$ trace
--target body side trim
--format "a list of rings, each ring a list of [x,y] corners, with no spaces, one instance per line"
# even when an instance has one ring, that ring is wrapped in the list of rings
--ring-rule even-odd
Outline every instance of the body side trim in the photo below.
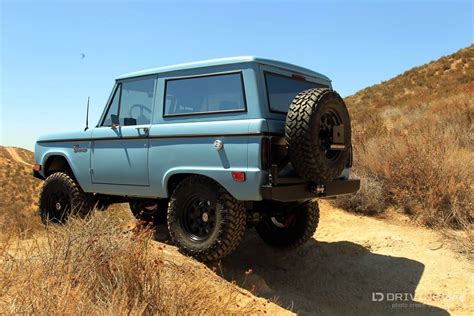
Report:
[[[200,135],[192,134],[180,134],[157,136],[151,136],[147,138],[149,139],[174,138],[192,138],[215,137],[232,137],[255,136],[284,136],[278,133],[260,132],[255,132],[253,133],[245,133],[223,134],[198,134]],[[144,139],[144,137],[130,137],[118,138],[114,137],[94,138],[89,138],[67,139],[63,139],[45,140],[37,141],[37,143],[47,143],[70,142],[97,141],[114,140],[116,141],[121,140],[140,139]]]

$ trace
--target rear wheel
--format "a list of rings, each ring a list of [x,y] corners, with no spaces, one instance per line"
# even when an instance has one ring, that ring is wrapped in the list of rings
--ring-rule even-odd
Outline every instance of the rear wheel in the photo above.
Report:
[[[283,213],[276,215],[273,214],[263,217],[256,227],[257,232],[264,242],[274,247],[281,248],[295,248],[303,244],[313,236],[317,228],[319,220],[319,210],[317,202],[311,201],[306,203],[295,206]]]
[[[203,261],[213,261],[225,257],[237,248],[244,234],[246,226],[246,211],[243,203],[235,199],[222,187],[210,179],[199,176],[190,176],[178,184],[171,197],[168,212],[168,228],[173,241],[183,253]]]
[[[43,222],[46,223],[64,223],[73,215],[84,217],[88,215],[93,208],[95,201],[92,195],[85,193],[73,179],[72,177],[65,173],[61,172],[56,172],[48,177],[44,182],[40,195],[39,204],[40,215]]]

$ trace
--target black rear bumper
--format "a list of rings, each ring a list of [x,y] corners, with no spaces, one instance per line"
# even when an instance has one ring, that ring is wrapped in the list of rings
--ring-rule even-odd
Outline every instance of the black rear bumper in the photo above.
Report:
[[[273,200],[286,202],[288,201],[307,200],[317,198],[325,198],[354,193],[358,191],[360,187],[360,180],[356,179],[349,180],[338,180],[323,182],[317,184],[313,183],[305,183],[273,186],[261,186],[261,193],[264,200]]]

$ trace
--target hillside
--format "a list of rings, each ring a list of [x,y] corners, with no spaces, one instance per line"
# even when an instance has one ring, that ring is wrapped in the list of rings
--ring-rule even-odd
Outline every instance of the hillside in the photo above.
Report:
[[[251,293],[217,276],[213,270],[178,253],[175,247],[159,243],[150,243],[150,232],[136,224],[127,206],[118,205],[105,214],[98,213],[89,221],[77,220],[69,225],[45,229],[39,218],[36,203],[42,182],[32,177],[33,153],[25,149],[0,146],[0,281],[2,288],[0,295],[0,314],[34,313],[39,310],[47,314],[112,314],[129,312],[133,314],[150,313],[187,314],[191,312],[199,314],[221,314],[225,312],[243,314],[293,314],[266,299],[255,296]],[[104,255],[114,266],[102,267]],[[59,300],[48,299],[52,295],[62,296]],[[104,301],[91,303],[98,295]],[[217,300],[220,304],[207,304]]]
[[[31,177],[33,165],[33,153],[25,149],[12,147],[6,147],[0,146],[0,166],[2,167],[0,170],[0,195],[5,198],[0,202],[0,206],[5,207],[14,203],[21,203],[21,206],[31,210],[33,206],[34,202],[32,198],[33,194],[23,194],[36,192],[41,181]]]
[[[346,101],[349,106],[351,111],[356,111],[364,109],[375,109],[379,111],[389,108],[417,107],[424,103],[460,94],[470,93],[474,92],[474,44],[453,54],[452,54],[418,67],[415,67],[389,80],[361,90],[355,94],[346,98]]]
[[[16,233],[27,234],[41,226],[39,219],[31,216],[36,212],[36,204],[39,190],[41,185],[41,181],[32,177],[33,158],[33,153],[25,149],[12,147],[6,147],[0,146],[0,208],[3,212],[0,212],[0,223],[7,226],[17,228]]]
[[[369,214],[380,214],[392,209],[400,210],[425,225],[438,228],[451,227],[464,229],[469,236],[466,244],[472,251],[474,239],[472,234],[474,183],[472,173],[474,163],[474,44],[453,54],[419,67],[415,67],[392,79],[362,90],[354,95],[346,98],[352,120],[354,152],[354,172],[363,180],[361,190],[356,196],[342,200],[337,204],[348,209]]]

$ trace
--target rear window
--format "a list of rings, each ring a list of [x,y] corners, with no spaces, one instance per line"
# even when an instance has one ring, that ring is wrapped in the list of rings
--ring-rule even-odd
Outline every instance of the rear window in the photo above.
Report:
[[[283,75],[265,72],[265,78],[269,105],[272,112],[278,112],[287,113],[290,104],[296,95],[300,92],[308,89],[322,87],[329,87],[326,85],[320,84],[297,78],[288,77]]]
[[[224,112],[245,111],[245,100],[241,73],[231,73],[233,74],[211,75],[207,76],[177,79],[170,79],[166,81],[164,116],[189,115],[196,114],[219,113]]]

